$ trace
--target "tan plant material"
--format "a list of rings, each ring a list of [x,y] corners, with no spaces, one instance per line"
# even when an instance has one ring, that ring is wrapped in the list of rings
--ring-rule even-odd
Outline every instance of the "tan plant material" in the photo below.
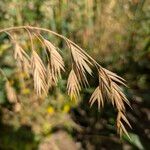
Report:
[[[73,69],[72,69],[70,73],[68,78],[67,87],[68,95],[70,95],[71,99],[77,99],[79,97],[81,88],[80,84],[76,75]]]
[[[98,107],[99,109],[101,105],[103,108],[105,100],[111,100],[112,105],[117,108],[118,113],[117,122],[117,126],[118,132],[121,136],[123,132],[124,133],[129,137],[125,128],[122,122],[122,119],[131,129],[131,126],[126,117],[125,116],[125,107],[124,102],[128,104],[130,107],[130,104],[126,97],[123,93],[122,90],[116,83],[117,82],[123,85],[125,85],[124,80],[125,79],[123,79],[114,73],[111,72],[101,67],[99,70],[99,85],[96,89],[92,95],[90,100],[90,104],[93,105],[93,103],[97,101],[98,103]]]
[[[41,59],[37,53],[33,50],[32,52],[31,61],[31,65],[33,77],[34,83],[34,87],[38,95],[41,96],[43,92],[45,94],[46,94],[48,89],[47,88],[47,82],[46,84],[47,76],[46,69]]]
[[[58,78],[61,78],[61,70],[65,71],[64,70],[64,64],[63,59],[59,53],[57,51],[56,47],[49,41],[45,39],[44,38],[44,42],[48,50],[47,54],[48,53],[49,54],[48,67],[48,73],[49,75],[48,80],[49,78],[51,83],[51,79],[55,84],[58,82]]]
[[[67,88],[68,94],[71,98],[78,99],[80,95],[81,87],[88,85],[87,73],[92,76],[92,68],[96,67],[99,79],[99,82],[89,101],[91,106],[97,102],[98,104],[98,108],[104,107],[104,103],[109,100],[115,108],[116,108],[118,112],[117,121],[117,129],[119,134],[122,135],[123,133],[129,136],[127,131],[123,123],[124,121],[130,128],[131,126],[127,119],[125,115],[125,107],[124,103],[127,103],[130,107],[130,104],[119,85],[126,87],[125,80],[114,73],[104,68],[98,63],[82,49],[77,45],[73,42],[67,38],[53,31],[46,29],[37,27],[25,26],[21,26],[19,27],[13,27],[0,30],[0,32],[7,32],[11,31],[11,33],[16,30],[24,29],[26,30],[31,41],[31,49],[32,53],[31,58],[29,56],[22,47],[18,43],[15,43],[15,48],[14,55],[17,62],[21,63],[21,66],[25,66],[24,68],[29,72],[30,67],[33,76],[34,84],[34,88],[37,94],[40,96],[43,94],[47,94],[50,86],[57,84],[58,80],[61,76],[61,72],[65,70],[64,62],[62,57],[59,53],[57,48],[48,40],[47,40],[42,36],[42,32],[46,32],[55,35],[60,38],[64,40],[67,44],[70,51],[71,57],[72,63],[71,61],[72,66],[67,82]],[[32,35],[36,35],[42,45],[42,46],[46,47],[47,64],[43,63],[40,57],[34,49],[34,47]],[[31,68],[30,65],[29,60],[31,60]]]
[[[15,103],[15,105],[13,107],[14,111],[18,113],[19,112],[21,111],[21,107],[22,108],[20,103],[19,102]]]
[[[95,103],[93,102],[96,102],[97,100],[98,106],[99,109],[104,106],[104,103],[103,94],[100,87],[98,86],[93,93],[89,101],[91,106]]]
[[[9,81],[6,81],[5,87],[6,93],[7,98],[10,103],[16,103],[17,101],[17,97],[15,89],[12,87]]]
[[[124,133],[128,136],[129,140],[130,138],[130,137],[123,123],[124,122],[131,128],[132,128],[124,113],[120,111],[119,110],[117,117],[117,131],[120,136]],[[122,123],[122,121],[123,121],[123,122]]]
[[[88,74],[92,75],[92,70],[89,65],[93,65],[92,64],[87,56],[78,48],[72,44],[70,42],[71,57],[72,55],[73,64],[75,69],[74,69],[78,79],[79,79],[79,81],[81,85],[86,85],[84,86],[88,85],[88,81],[86,75],[86,73],[90,73]]]
[[[14,42],[14,48],[15,46],[14,51],[14,57],[17,61],[20,68],[28,74],[29,74],[30,68],[30,59],[28,55],[27,54],[20,45],[16,42]]]

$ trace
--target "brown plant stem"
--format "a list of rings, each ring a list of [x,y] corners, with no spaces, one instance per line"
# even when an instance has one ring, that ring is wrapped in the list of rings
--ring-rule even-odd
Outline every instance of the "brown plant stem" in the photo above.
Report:
[[[94,60],[91,56],[87,55],[85,51],[80,47],[72,41],[64,36],[57,33],[51,30],[44,28],[39,27],[25,26],[19,26],[17,27],[13,27],[5,28],[0,30],[0,33],[10,31],[22,29],[35,30],[47,32],[52,34],[56,36],[61,38],[67,42],[71,43],[72,44],[76,47],[80,49],[91,61],[93,61],[97,69],[98,67],[102,68],[101,67],[98,62]]]

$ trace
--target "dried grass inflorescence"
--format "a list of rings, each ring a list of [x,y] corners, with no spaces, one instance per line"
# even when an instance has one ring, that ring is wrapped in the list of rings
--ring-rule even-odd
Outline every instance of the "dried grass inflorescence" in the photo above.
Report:
[[[124,103],[127,103],[130,107],[130,104],[119,85],[125,86],[125,80],[114,73],[104,68],[99,64],[90,56],[86,52],[73,42],[67,38],[57,33],[47,29],[36,27],[26,26],[14,27],[1,30],[0,29],[0,33],[3,32],[7,33],[10,36],[15,48],[14,51],[14,57],[17,61],[23,70],[29,75],[33,75],[34,86],[36,93],[40,96],[43,94],[47,94],[50,87],[57,85],[58,79],[61,78],[61,71],[65,71],[65,67],[63,59],[58,50],[49,40],[45,39],[42,35],[43,31],[44,32],[50,33],[59,37],[63,39],[67,44],[70,51],[72,63],[71,67],[72,67],[68,77],[67,83],[67,87],[68,95],[70,95],[71,99],[79,99],[81,89],[86,86],[89,85],[87,77],[87,73],[92,76],[92,67],[96,67],[99,79],[99,82],[89,101],[91,106],[97,101],[98,108],[104,107],[104,103],[109,100],[115,108],[116,108],[118,112],[117,119],[117,130],[120,135],[125,134],[129,137],[127,130],[125,129],[124,122],[130,127],[131,126],[127,119],[125,115],[125,107]],[[31,53],[30,55],[22,48],[17,39],[15,39],[12,35],[13,32],[20,30],[21,28],[26,30],[31,41]],[[44,63],[34,48],[34,43],[33,34],[39,40],[44,47],[45,53],[47,57],[47,63]]]

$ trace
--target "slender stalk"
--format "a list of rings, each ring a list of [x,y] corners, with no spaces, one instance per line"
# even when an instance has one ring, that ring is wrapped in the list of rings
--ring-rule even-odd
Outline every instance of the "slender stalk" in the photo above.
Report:
[[[35,30],[47,32],[52,34],[56,36],[61,38],[67,42],[71,43],[72,44],[78,48],[92,61],[93,61],[96,67],[102,67],[96,62],[98,61],[96,61],[90,56],[85,52],[84,51],[84,50],[72,41],[64,36],[53,31],[45,28],[36,27],[28,26],[19,26],[17,27],[11,27],[3,29],[0,30],[0,33],[9,31],[22,29]]]
[[[34,49],[33,38],[30,32],[27,28],[24,28],[27,32],[29,36],[31,43],[31,49],[33,52]]]
[[[1,75],[7,80],[5,81],[9,81],[4,71],[0,68],[0,75]]]

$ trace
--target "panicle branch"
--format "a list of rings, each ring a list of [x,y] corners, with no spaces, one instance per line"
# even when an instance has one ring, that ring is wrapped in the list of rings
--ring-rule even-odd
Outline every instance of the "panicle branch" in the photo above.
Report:
[[[8,34],[11,38],[14,44],[14,57],[24,71],[33,76],[34,86],[36,92],[40,97],[43,93],[47,94],[49,89],[52,85],[56,85],[58,81],[61,76],[61,72],[65,70],[65,66],[64,61],[57,48],[48,40],[43,37],[41,32],[45,32],[50,33],[64,40],[67,44],[70,51],[72,63],[72,68],[69,74],[67,82],[67,92],[69,96],[70,94],[71,99],[77,99],[79,98],[82,87],[89,85],[88,81],[87,74],[93,76],[92,67],[96,67],[98,73],[99,81],[98,85],[93,93],[90,98],[89,102],[91,106],[97,102],[99,109],[103,107],[106,101],[110,101],[115,108],[118,112],[116,123],[117,127],[117,130],[120,135],[125,134],[129,137],[128,133],[124,125],[124,121],[131,129],[131,126],[125,115],[126,110],[125,109],[125,103],[130,106],[130,104],[119,85],[126,86],[124,79],[112,72],[104,68],[82,49],[76,44],[67,38],[51,30],[37,27],[25,26],[21,26],[19,27],[13,27],[0,30],[0,33],[4,32]],[[29,38],[31,42],[31,50],[32,52],[30,57],[24,49],[20,46],[19,42],[15,39],[9,31],[14,32],[21,29],[23,29],[27,31]],[[42,60],[34,48],[34,42],[33,35],[38,39],[44,48],[46,48],[45,52],[47,57],[47,62],[45,65]],[[8,91],[9,89],[7,85]]]

